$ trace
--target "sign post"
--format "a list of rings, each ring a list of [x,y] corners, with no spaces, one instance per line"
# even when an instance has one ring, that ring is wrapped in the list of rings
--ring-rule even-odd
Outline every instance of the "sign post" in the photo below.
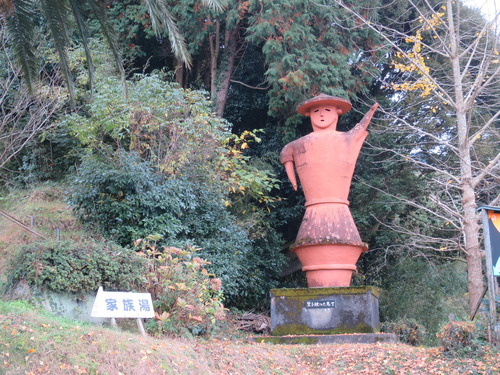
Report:
[[[136,318],[138,327],[142,335],[146,335],[142,322],[142,318],[152,318],[155,316],[151,297],[150,293],[115,292],[105,292],[102,287],[99,287],[91,314],[92,317],[111,318],[112,324],[116,325],[115,318]]]
[[[482,206],[477,209],[482,211],[482,219],[484,231],[484,243],[486,254],[486,262],[488,286],[489,312],[489,342],[500,342],[500,326],[497,311],[496,304],[498,296],[498,286],[497,279],[500,275],[500,207],[486,206]]]

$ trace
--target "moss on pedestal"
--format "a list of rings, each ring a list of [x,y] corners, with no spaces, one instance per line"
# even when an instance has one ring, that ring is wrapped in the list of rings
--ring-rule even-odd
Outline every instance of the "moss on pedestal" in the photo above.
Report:
[[[365,333],[375,333],[379,332],[378,298],[380,294],[380,289],[370,286],[356,287],[314,288],[288,289],[271,289],[271,324],[273,336],[300,335],[327,335]]]
[[[376,287],[370,286],[358,286],[354,287],[339,287],[317,288],[305,288],[283,289],[271,289],[271,295],[278,297],[284,296],[285,297],[299,297],[310,298],[316,296],[349,295],[365,294],[369,292],[376,297],[379,298],[380,294],[380,289]]]

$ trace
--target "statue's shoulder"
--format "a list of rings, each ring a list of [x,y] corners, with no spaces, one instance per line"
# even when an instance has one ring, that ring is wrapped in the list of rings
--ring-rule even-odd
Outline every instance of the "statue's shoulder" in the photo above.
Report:
[[[313,133],[306,135],[294,140],[290,142],[284,146],[283,150],[288,149],[292,149],[296,147],[301,143],[305,141],[304,140],[312,134]]]
[[[282,150],[280,154],[280,160],[284,165],[284,163],[289,161],[293,161],[294,145],[297,140],[295,140],[285,145]]]

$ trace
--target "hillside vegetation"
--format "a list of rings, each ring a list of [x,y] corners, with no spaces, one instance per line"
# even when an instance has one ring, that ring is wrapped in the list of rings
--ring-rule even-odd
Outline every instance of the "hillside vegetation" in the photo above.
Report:
[[[73,216],[67,204],[64,200],[65,189],[64,185],[50,184],[38,185],[35,189],[21,190],[15,190],[10,193],[0,197],[0,210],[10,215],[46,238],[56,239],[59,228],[61,239],[79,239],[83,237],[82,229]],[[4,281],[5,270],[9,262],[16,253],[21,245],[31,243],[42,238],[24,229],[12,221],[0,215],[0,281]],[[32,218],[35,226],[31,227]]]
[[[142,337],[132,320],[119,320],[120,330],[97,326],[56,317],[24,302],[3,300],[0,304],[0,375],[37,374],[120,374],[127,375],[162,374],[350,374],[354,372],[364,374],[492,374],[500,372],[500,358],[495,348],[487,346],[450,353],[439,347],[432,348],[416,347],[403,344],[387,344],[367,345],[363,344],[321,345],[276,345],[251,343],[248,335],[238,331],[230,318],[209,338],[188,339],[168,337],[164,338]],[[63,200],[65,187],[48,184],[29,191],[16,191],[2,198],[0,210],[8,212],[26,224],[30,223],[30,216],[35,216],[36,230],[45,236],[55,238],[55,228],[61,228],[61,237],[77,239],[84,235]],[[1,273],[3,282],[8,262],[21,245],[35,241],[37,237],[4,218],[0,218],[0,247],[2,264]]]
[[[0,272],[0,374],[293,373],[448,374],[499,373],[496,347],[489,347],[485,310],[484,251],[478,207],[500,205],[500,164],[499,141],[500,97],[499,22],[488,20],[463,0],[367,1],[358,2],[196,0],[175,1],[137,0],[118,1],[0,0],[0,211]],[[267,322],[271,288],[306,288],[306,278],[287,250],[296,239],[305,209],[302,185],[292,186],[280,161],[280,149],[311,132],[311,120],[297,113],[297,106],[321,93],[351,101],[352,109],[328,126],[328,131],[349,132],[375,102],[378,106],[357,163],[348,199],[359,236],[369,247],[357,263],[352,284],[380,287],[381,331],[398,334],[403,345],[272,346],[252,344],[237,330],[239,313],[248,311]],[[82,302],[83,293],[93,293],[100,286],[107,290],[148,291],[152,296],[156,317],[146,320],[147,339],[125,321],[120,323],[125,333],[57,319],[40,310],[34,296],[45,292],[65,294]]]

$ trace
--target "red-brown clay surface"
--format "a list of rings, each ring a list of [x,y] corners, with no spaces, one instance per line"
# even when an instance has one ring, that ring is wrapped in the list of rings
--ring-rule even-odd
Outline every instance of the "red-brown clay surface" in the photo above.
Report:
[[[376,103],[358,124],[348,132],[340,132],[336,130],[339,115],[346,113],[351,107],[350,103],[344,99],[321,94],[299,105],[298,112],[311,118],[313,132],[286,145],[281,152],[281,161],[285,166],[289,178],[294,189],[298,189],[296,175],[298,175],[306,200],[306,211],[292,251],[296,253],[307,275],[309,287],[349,286],[353,270],[360,254],[368,249],[362,242],[349,209],[348,195],[357,159],[362,146],[368,134],[367,128],[378,106]]]

